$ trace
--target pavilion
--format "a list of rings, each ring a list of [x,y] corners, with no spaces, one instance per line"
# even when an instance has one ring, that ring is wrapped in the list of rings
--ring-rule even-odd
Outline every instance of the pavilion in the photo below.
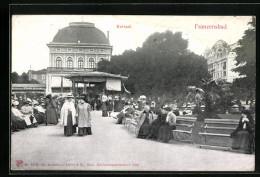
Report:
[[[122,85],[124,83],[121,83],[125,81],[129,78],[124,76],[113,74],[102,72],[92,71],[94,72],[90,72],[73,74],[64,77],[72,81],[72,92],[74,93],[78,93],[78,85],[79,83],[84,84],[83,92],[86,93],[87,93],[87,88],[90,88],[90,85],[93,84],[97,84],[104,83],[105,85],[105,90],[110,91],[121,91]]]

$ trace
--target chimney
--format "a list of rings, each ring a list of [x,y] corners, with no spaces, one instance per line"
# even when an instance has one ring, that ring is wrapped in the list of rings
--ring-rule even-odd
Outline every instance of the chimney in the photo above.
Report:
[[[107,38],[109,42],[109,31],[107,31]]]

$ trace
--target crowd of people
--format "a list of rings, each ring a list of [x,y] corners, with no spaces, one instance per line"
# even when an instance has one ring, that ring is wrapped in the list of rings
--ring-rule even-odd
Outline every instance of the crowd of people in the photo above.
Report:
[[[64,126],[64,136],[70,136],[77,132],[76,131],[78,126],[78,136],[92,135],[91,124],[91,110],[102,110],[102,117],[113,117],[117,119],[116,124],[121,124],[125,122],[126,118],[130,118],[135,120],[137,124],[136,129],[136,138],[151,139],[158,141],[167,142],[173,139],[172,130],[176,129],[176,118],[179,114],[176,102],[169,104],[161,104],[152,100],[148,100],[145,95],[140,96],[138,99],[116,96],[101,94],[96,98],[90,98],[86,93],[76,97],[71,93],[66,96],[67,97],[55,96],[49,94],[45,97],[21,99],[22,97],[17,98],[14,93],[12,94],[11,123],[13,132],[28,128],[35,128],[39,124],[45,124],[46,126],[50,124],[55,125],[59,124]],[[254,150],[254,121],[249,111],[244,110],[237,128],[231,135],[233,142],[232,149],[243,150],[248,153],[252,153]]]

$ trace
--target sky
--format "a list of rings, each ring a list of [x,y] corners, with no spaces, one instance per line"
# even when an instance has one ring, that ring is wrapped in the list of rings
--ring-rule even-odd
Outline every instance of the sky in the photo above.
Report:
[[[152,34],[155,32],[163,32],[170,29],[173,33],[181,30],[184,39],[188,39],[189,43],[188,49],[201,56],[207,47],[211,48],[217,41],[221,39],[225,41],[229,44],[232,44],[238,41],[244,35],[244,31],[250,27],[246,24],[251,20],[251,16],[146,16],[106,15],[14,15],[12,18],[12,54],[11,58],[12,62],[12,72],[16,72],[19,74],[26,72],[31,68],[33,70],[37,70],[47,68],[49,64],[49,49],[46,44],[51,43],[58,30],[68,26],[70,22],[89,22],[94,23],[96,27],[103,31],[106,36],[108,30],[109,32],[110,43],[113,47],[113,51],[112,55],[118,55],[129,49],[135,50],[137,47],[141,47],[143,42]],[[226,25],[228,29],[201,29],[195,28],[196,23],[198,25]],[[117,25],[131,25],[131,28],[117,28]]]

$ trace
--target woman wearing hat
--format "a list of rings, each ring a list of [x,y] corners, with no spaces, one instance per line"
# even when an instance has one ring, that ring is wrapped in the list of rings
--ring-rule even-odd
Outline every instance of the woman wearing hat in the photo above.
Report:
[[[166,119],[162,126],[159,129],[158,140],[162,140],[165,144],[166,143],[170,140],[173,139],[172,129],[173,130],[177,129],[176,128],[176,115],[172,112],[172,108],[167,106],[167,107],[163,107],[165,114],[167,114]]]
[[[168,112],[164,111],[163,107],[161,107],[161,109],[157,111],[157,115],[158,115],[157,119],[152,122],[150,127],[150,131],[148,137],[148,138],[156,140],[158,139],[159,130],[161,126],[165,124],[166,119]]]
[[[150,125],[154,120],[153,114],[150,110],[149,104],[148,106],[147,104],[144,108],[144,110],[137,119],[137,121],[136,134],[137,138],[141,138],[146,139],[149,134],[150,129]]]
[[[32,128],[33,127],[37,127],[37,122],[34,116],[34,112],[32,106],[30,106],[30,102],[26,101],[25,103],[24,101],[24,104],[21,108],[21,112],[24,116],[25,114],[25,116],[28,121],[28,117],[30,120]],[[28,123],[27,124],[28,126]]]
[[[58,122],[57,106],[55,102],[52,98],[51,94],[50,94],[46,96],[45,106],[46,110],[45,115],[46,113],[46,127],[47,125],[48,124],[55,124],[55,126]]]
[[[232,132],[230,136],[233,140],[232,145],[232,149],[245,151],[245,153],[249,153],[250,154],[253,152],[254,148],[254,121],[250,111],[248,110],[243,110],[242,113],[238,126],[234,132]]]
[[[67,96],[67,100],[63,105],[61,111],[60,125],[64,125],[64,135],[66,136],[70,136],[74,134],[72,133],[76,133],[76,114],[75,103],[74,105],[73,100],[74,96],[72,94],[68,94]]]
[[[17,107],[19,103],[18,101],[12,100],[11,117],[11,121],[12,131],[18,131],[20,129],[24,129],[27,125],[29,126],[31,125],[31,121],[30,121],[29,117],[25,117],[17,108]]]
[[[108,96],[107,107],[108,116],[110,117],[111,115],[112,110],[113,112],[113,101],[111,96]]]
[[[92,134],[91,129],[91,117],[90,110],[91,112],[91,107],[87,100],[86,100],[84,96],[80,96],[79,99],[79,101],[77,107],[78,122],[78,135],[81,136],[86,135],[90,135]]]

